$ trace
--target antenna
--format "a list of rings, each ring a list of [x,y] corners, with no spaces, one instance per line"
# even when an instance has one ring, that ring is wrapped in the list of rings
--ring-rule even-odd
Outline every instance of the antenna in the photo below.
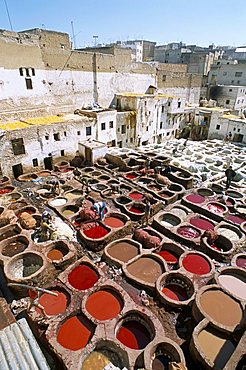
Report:
[[[12,32],[13,30],[12,24],[11,20],[8,8],[7,1],[8,0],[4,0],[5,5],[8,18],[11,30]]]
[[[95,35],[93,36],[94,40],[95,46],[96,48],[97,44],[98,35]]]
[[[71,21],[72,33],[74,43],[74,47],[76,50],[76,37],[75,39],[76,36],[74,32],[74,28],[73,21]]]

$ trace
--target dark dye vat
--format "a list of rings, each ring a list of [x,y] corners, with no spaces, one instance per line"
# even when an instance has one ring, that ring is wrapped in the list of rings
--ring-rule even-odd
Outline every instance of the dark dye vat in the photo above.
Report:
[[[215,203],[211,203],[207,205],[207,208],[212,212],[216,214],[221,214],[225,212],[225,208],[221,205]]]
[[[191,239],[198,238],[200,235],[200,233],[195,229],[191,227],[185,226],[181,226],[183,227],[180,227],[177,231],[178,234],[185,237],[186,238]]]
[[[194,253],[195,254],[188,254],[183,260],[183,267],[188,271],[194,274],[201,275],[208,274],[210,271],[211,270],[209,262],[202,256],[199,255]]]
[[[86,230],[83,230],[83,234],[87,237],[93,239],[99,239],[105,236],[109,233],[109,231],[100,225],[96,225],[91,227]]]
[[[227,220],[233,221],[232,222],[237,224],[241,224],[246,221],[246,219],[244,219],[241,217],[237,215],[233,215],[231,214],[227,216]]]
[[[143,211],[135,207],[131,207],[130,209],[129,207],[129,211],[136,214],[140,214],[145,213]]]
[[[210,222],[207,220],[200,217],[194,217],[190,219],[190,224],[191,224],[196,227],[203,230],[213,230],[214,228],[214,226],[212,222]]]
[[[83,264],[78,266],[74,269],[72,271],[68,276],[68,281],[73,288],[80,290],[85,290],[91,288],[98,281],[99,277],[96,271],[91,267],[85,264]]]
[[[125,197],[120,197],[116,199],[118,203],[123,204],[127,204],[131,202],[131,200]]]
[[[164,285],[166,286],[162,289],[162,293],[169,298],[176,301],[184,301],[188,299],[188,295],[186,289],[181,286],[177,284],[169,283],[171,284]]]
[[[9,257],[13,257],[13,256],[18,254],[24,251],[27,247],[27,245],[26,244],[19,241],[15,241],[6,245],[2,250],[2,254],[5,256]]]
[[[204,202],[205,200],[205,198],[203,196],[195,194],[191,194],[187,196],[186,199],[190,202],[196,204],[200,204]]]
[[[61,326],[58,332],[57,336],[57,340],[60,345],[65,348],[75,351],[84,348],[87,344],[91,338],[94,332],[93,325],[84,317],[75,316],[66,320]]]
[[[129,196],[130,198],[135,200],[140,201],[143,199],[143,195],[141,193],[135,192],[133,192],[129,194]]]
[[[21,233],[20,232],[17,228],[13,228],[6,231],[6,232],[1,234],[0,237],[0,241],[4,240],[5,239],[9,238],[13,236],[15,236]]]
[[[225,248],[225,247],[222,242],[219,239],[217,240],[212,244],[211,243],[210,247],[220,252],[225,252],[229,249]]]
[[[245,256],[241,256],[237,258],[236,261],[236,265],[241,268],[246,269],[246,256],[244,257]]]
[[[178,261],[177,257],[172,253],[174,252],[165,251],[161,251],[156,254],[160,255],[167,263],[172,264],[176,264]]]
[[[160,354],[161,355],[156,356],[153,361],[152,366],[152,370],[168,370],[169,368],[169,364],[170,360],[169,360],[168,356]]]
[[[150,334],[145,326],[139,322],[135,320],[131,320],[131,321],[124,322],[118,331],[116,336],[119,341],[127,347],[135,350],[139,350],[145,348],[149,343],[151,341]]]

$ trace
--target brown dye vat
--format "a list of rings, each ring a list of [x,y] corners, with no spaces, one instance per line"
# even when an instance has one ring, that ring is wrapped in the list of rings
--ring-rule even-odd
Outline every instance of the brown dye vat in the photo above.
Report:
[[[113,245],[108,251],[109,255],[118,260],[123,262],[127,262],[131,259],[137,256],[139,251],[137,247],[132,244],[125,242],[120,242],[118,243]]]
[[[124,226],[124,222],[120,219],[115,217],[109,217],[104,220],[104,224],[112,228],[119,228]]]
[[[52,249],[54,250],[49,251],[47,255],[47,257],[53,261],[54,260],[58,260],[62,259],[64,255],[63,254],[60,250],[56,249]]]
[[[27,202],[23,201],[18,201],[14,203],[13,203],[8,206],[8,209],[12,210],[16,210],[24,207],[27,206]]]
[[[244,276],[240,276],[236,274],[230,273],[232,274],[227,273],[229,274],[221,274],[218,278],[219,283],[222,287],[238,297],[243,300],[246,300],[246,280]]]
[[[50,172],[48,171],[41,171],[43,172],[39,172],[38,175],[40,177],[45,177],[50,176]]]
[[[2,255],[6,256],[7,257],[12,257],[20,253],[24,252],[28,245],[28,244],[22,242],[17,240],[18,241],[13,241],[6,245],[2,250]]]
[[[74,215],[75,213],[75,212],[69,209],[68,209],[64,211],[63,210],[63,215],[67,217],[70,217]]]
[[[17,227],[9,227],[5,232],[0,235],[0,241],[4,240],[13,236],[19,235],[20,233],[20,229]]]
[[[97,351],[93,351],[88,355],[82,365],[82,369],[80,370],[103,370],[111,361],[108,357],[104,355],[104,354]]]
[[[136,277],[138,279],[148,283],[155,283],[159,277],[163,272],[163,269],[160,263],[152,258],[146,257],[141,257],[136,261],[127,266],[127,270],[131,275]]]
[[[210,290],[203,292],[200,298],[200,304],[203,311],[216,322],[222,325],[227,326],[235,326],[239,324],[243,317],[243,313],[239,303],[238,303],[228,295],[223,292],[219,290]]]
[[[218,369],[223,369],[225,365],[228,361],[235,349],[234,344],[224,336],[215,331],[216,330],[209,329],[203,330],[198,334],[197,338],[199,346],[202,351],[201,355],[205,355],[210,361],[215,364],[213,368]]]

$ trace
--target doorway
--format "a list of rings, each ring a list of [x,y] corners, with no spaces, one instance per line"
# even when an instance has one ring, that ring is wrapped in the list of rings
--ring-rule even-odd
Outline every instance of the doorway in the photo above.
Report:
[[[92,163],[92,152],[91,148],[85,147],[85,160],[88,162]]]
[[[23,174],[23,169],[22,164],[19,164],[12,166],[12,169],[14,177],[15,178],[17,179],[19,176]]]
[[[48,156],[50,157],[45,157],[44,160],[44,168],[47,170],[51,170],[52,172],[53,168],[53,160],[52,156]]]

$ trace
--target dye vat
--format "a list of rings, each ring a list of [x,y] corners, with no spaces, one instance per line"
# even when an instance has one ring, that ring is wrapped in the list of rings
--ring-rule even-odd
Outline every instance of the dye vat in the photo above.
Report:
[[[154,284],[162,273],[165,271],[164,266],[157,260],[151,257],[144,256],[139,258],[135,261],[127,265],[127,272],[134,277],[140,281],[142,281],[146,283]]]
[[[144,214],[144,211],[134,206],[133,206],[129,208],[129,211],[136,214]]]
[[[193,239],[198,238],[201,234],[198,230],[192,227],[186,226],[180,226],[182,227],[178,228],[177,233],[182,236],[188,239]]]
[[[178,264],[178,259],[176,255],[175,256],[174,252],[166,251],[168,250],[164,250],[156,253],[163,258],[168,264],[175,265],[177,262]]]
[[[138,175],[133,173],[129,173],[125,175],[125,178],[129,179],[133,180],[131,179],[135,179],[139,176]]]
[[[202,196],[205,197],[209,196],[213,196],[214,194],[214,193],[211,189],[205,188],[199,188],[201,189],[197,189],[197,193]]]
[[[211,203],[207,204],[207,209],[213,213],[221,215],[225,212],[226,212],[226,208],[222,205],[215,203]]]
[[[142,194],[138,192],[133,192],[129,194],[129,197],[134,200],[137,201],[142,201],[143,199],[143,194]]]
[[[65,321],[60,327],[58,331],[57,338],[57,342],[63,347],[70,350],[75,351],[83,348],[87,345],[94,333],[95,328],[93,324],[87,319],[83,316],[73,316]]]
[[[102,353],[97,351],[93,351],[88,355],[82,365],[82,366],[81,370],[104,370],[105,367],[111,363],[111,361],[107,356]]]
[[[240,324],[243,317],[243,312],[241,307],[239,303],[227,294],[221,290],[217,289],[209,289],[203,292],[202,292],[200,296],[197,296],[197,299],[200,304],[201,310],[204,316],[208,318],[208,320],[212,319],[214,322],[227,327],[235,327]]]
[[[71,206],[73,205],[65,207],[62,211],[62,215],[65,217],[69,217],[69,218],[73,216],[79,211],[79,207],[75,206]]]
[[[171,209],[170,212],[175,215],[179,217],[180,219],[184,219],[187,215],[187,213],[184,209],[177,207],[175,207]]]
[[[128,198],[124,196],[121,196],[117,198],[116,199],[115,201],[120,204],[127,204],[131,202],[132,201]]]
[[[26,208],[28,209],[24,209],[17,213],[16,214],[16,215],[19,219],[23,213],[27,213],[31,215],[32,215],[37,211],[33,208]]]
[[[106,228],[101,225],[97,223],[87,223],[86,225],[86,229],[84,230],[82,230],[82,232],[87,238],[94,239],[99,239],[105,237],[109,232]]]
[[[43,266],[43,258],[39,254],[32,252],[24,253],[26,252],[19,254],[10,259],[6,266],[5,274],[10,276],[10,280],[14,278],[14,279],[18,279],[27,278],[32,275],[38,273],[39,271]]]
[[[42,294],[40,298],[38,299],[38,303],[42,306],[43,306],[45,313],[49,316],[53,316],[58,315],[62,313],[66,310],[68,304],[68,300],[66,294],[57,290],[49,290],[57,294],[57,296],[51,295],[47,293]],[[37,308],[35,309],[38,313],[43,315],[43,311],[41,309]]]
[[[58,198],[51,200],[49,203],[51,206],[56,207],[62,206],[66,204],[67,200],[66,198]]]
[[[135,350],[139,350],[143,349],[149,344],[151,340],[151,336],[147,328],[140,322],[136,320],[130,320],[122,323],[122,324],[117,332],[116,337],[121,343],[127,347]]]
[[[218,233],[223,236],[229,240],[231,240],[233,242],[238,242],[242,235],[239,230],[235,229],[232,227],[227,226],[223,225],[218,228]]]
[[[1,232],[0,238],[0,242],[6,239],[17,235],[21,233],[21,228],[17,225],[10,225],[6,227],[5,227],[4,231]]]
[[[193,274],[199,275],[203,275],[208,274],[211,270],[211,266],[207,259],[201,255],[196,253],[189,253],[183,258],[182,263],[182,264],[186,271],[187,271]]]
[[[210,362],[214,364],[213,369],[223,369],[226,364],[233,353],[235,349],[234,344],[223,334],[211,328],[207,329],[203,329],[197,336],[197,340],[198,348],[202,351],[201,356],[205,356]]]
[[[85,307],[89,314],[96,319],[102,321],[108,320],[113,318],[117,316],[121,311],[123,307],[123,301],[119,294],[112,290],[107,289],[103,289],[91,294],[87,299]]]
[[[188,296],[186,288],[176,283],[169,283],[165,285],[166,286],[162,289],[162,293],[168,298],[177,301],[184,301],[188,299]]]
[[[125,263],[135,257],[139,254],[139,247],[135,245],[130,242],[124,241],[119,241],[121,242],[117,242],[108,248],[107,249],[108,254],[113,258],[120,261]]]
[[[202,196],[197,194],[191,194],[187,196],[186,195],[186,200],[187,200],[192,203],[196,204],[200,204],[204,202],[205,200],[206,199]]]
[[[224,273],[219,275],[218,277],[218,281],[221,286],[230,293],[243,300],[246,300],[246,280],[245,276],[241,275],[231,272],[229,272],[224,274]]]
[[[160,217],[161,226],[162,225],[169,228],[172,226],[177,226],[181,221],[178,217],[172,214],[168,213],[164,214]]]
[[[113,228],[118,228],[123,227],[125,223],[120,219],[116,217],[111,217],[113,216],[105,218],[104,223],[105,225],[110,227]]]
[[[169,368],[169,363],[171,362],[169,356],[168,356],[164,354],[160,354],[156,356],[155,357],[152,364],[152,370],[168,370]]]
[[[201,217],[192,217],[189,221],[191,225],[192,225],[202,230],[214,230],[214,224],[211,222]]]
[[[6,187],[1,189],[0,190],[0,195],[4,195],[10,193],[14,190],[14,187]]]
[[[53,249],[47,253],[47,257],[51,260],[53,261],[62,259],[64,255],[63,254],[60,250],[56,249]]]
[[[15,237],[5,242],[1,252],[3,256],[10,257],[12,257],[20,253],[24,252],[26,248],[27,248],[29,243],[27,238],[20,236]]]
[[[92,287],[96,284],[99,278],[99,276],[97,272],[93,268],[86,264],[81,264],[71,271],[69,275],[68,276],[68,281],[70,285],[74,288],[78,290],[83,291]]]
[[[226,220],[228,220],[239,225],[246,221],[246,220],[238,215],[229,214],[226,218],[228,219]]]
[[[65,195],[67,199],[71,200],[79,198],[83,196],[83,192],[79,190],[73,190],[71,191],[66,193]]]
[[[246,269],[246,256],[241,255],[237,257],[236,260],[236,266],[240,268]]]

